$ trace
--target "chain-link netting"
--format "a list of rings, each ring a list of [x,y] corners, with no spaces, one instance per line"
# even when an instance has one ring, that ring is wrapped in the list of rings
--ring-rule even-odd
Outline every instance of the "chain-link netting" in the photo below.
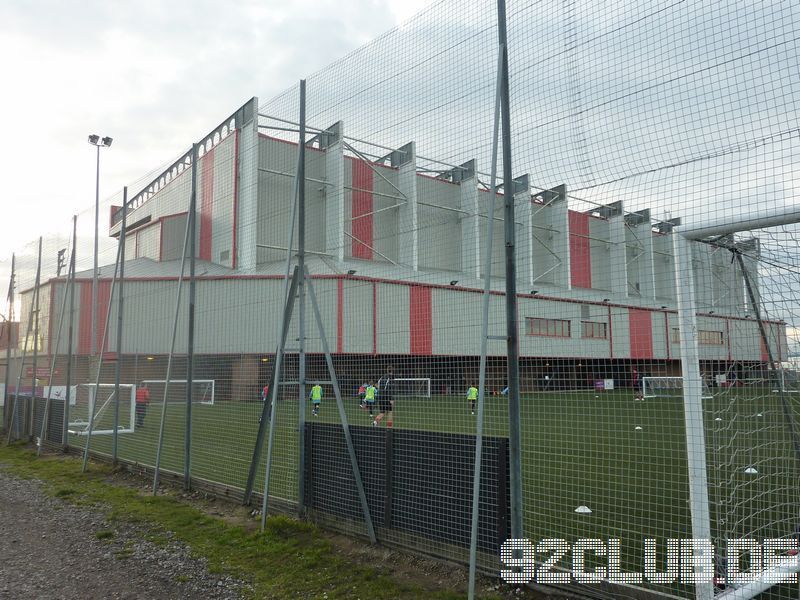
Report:
[[[37,240],[16,252],[3,351],[8,347],[3,416],[11,437],[36,439],[147,467],[256,505],[266,489],[268,511],[289,511],[370,540],[465,564],[472,544],[478,569],[497,575],[503,543],[516,535],[531,540],[536,566],[530,579],[614,597],[755,597],[756,587],[727,576],[733,563],[747,573],[780,568],[796,573],[798,440],[798,248],[797,9],[790,3],[637,2],[618,4],[565,0],[507,4],[510,131],[501,137],[495,116],[504,82],[496,5],[473,1],[441,2],[306,80],[304,96],[297,86],[260,105],[254,97],[167,164],[130,185],[125,212],[121,193],[99,204],[98,270],[94,272],[94,206],[54,234],[43,232],[40,268]],[[706,537],[714,544],[709,582],[694,584],[684,547],[677,541]],[[765,598],[795,598],[797,583],[771,586]],[[508,351],[517,347],[519,380],[509,378]],[[516,305],[505,295],[510,267],[515,271]],[[769,538],[787,543],[766,558]],[[504,180],[503,146],[514,180]],[[743,538],[738,555],[727,540]]]

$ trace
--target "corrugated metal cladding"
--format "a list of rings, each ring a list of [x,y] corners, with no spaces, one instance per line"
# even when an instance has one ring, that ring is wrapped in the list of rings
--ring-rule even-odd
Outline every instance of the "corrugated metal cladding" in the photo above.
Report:
[[[383,282],[344,276],[314,278],[313,282],[329,348],[341,353],[477,356],[480,350],[482,296],[480,292],[408,282]],[[627,307],[523,296],[519,300],[520,352],[525,357],[672,359],[681,357],[676,315],[663,310],[631,309]],[[284,287],[283,278],[252,278],[222,277],[197,280],[195,351],[201,354],[267,353],[275,350],[281,328],[281,299]],[[130,280],[125,283],[125,329],[123,339],[123,353],[167,354],[170,348],[176,287],[175,278],[152,280]],[[698,335],[702,359],[758,361],[767,355],[761,344],[756,321],[749,319],[710,315],[698,317]],[[90,347],[90,305],[91,281],[79,281],[74,317],[78,330],[72,351],[87,353]],[[505,335],[504,295],[493,294],[490,302],[489,335]],[[307,351],[316,353],[323,350],[310,300],[306,303]],[[781,324],[767,324],[773,355],[778,359],[786,355]],[[59,283],[50,300],[50,323],[57,323],[64,283]],[[551,335],[537,335],[533,319],[559,321]],[[105,315],[109,302],[110,281],[101,279],[99,314]],[[504,340],[489,341],[489,355],[505,355]],[[179,314],[178,341],[186,339],[185,302]],[[299,317],[296,305],[290,327],[290,341],[297,338]],[[106,348],[116,348],[116,327],[110,329]],[[49,348],[48,342],[55,334],[48,325],[43,327],[43,343]],[[111,322],[116,323],[117,303],[111,303]],[[97,343],[99,347],[103,332],[100,327]],[[62,338],[60,352],[67,348]]]

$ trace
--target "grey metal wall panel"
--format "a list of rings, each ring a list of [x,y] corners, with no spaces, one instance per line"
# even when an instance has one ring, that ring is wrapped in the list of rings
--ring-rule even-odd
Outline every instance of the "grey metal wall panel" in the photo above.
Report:
[[[175,312],[175,302],[177,287],[177,280],[166,280],[162,281],[125,281],[125,327],[123,335],[123,353],[154,353],[164,354],[169,351],[172,335]],[[186,301],[188,288],[184,288],[183,300],[179,316],[176,351],[185,353],[187,334],[187,318]]]
[[[163,219],[161,227],[161,258],[163,261],[180,260],[183,255],[187,217],[184,215]],[[126,244],[126,254],[128,254],[127,242]],[[187,254],[189,249],[187,247]]]
[[[307,149],[306,154],[306,183],[305,187],[306,205],[306,249],[315,252],[326,252],[326,214],[325,210],[326,198],[326,186],[320,182],[325,180],[326,165],[325,154],[319,150]]]
[[[376,287],[377,295],[377,350],[379,354],[406,354],[410,352],[410,331],[409,327],[410,313],[409,286],[397,284],[389,284],[377,283]]]
[[[421,203],[418,207],[418,219],[419,267],[425,269],[451,271],[461,271],[461,251],[462,241],[461,223],[462,213],[431,207]],[[461,198],[460,186],[446,181],[433,179],[429,177],[416,176],[419,201],[460,210]]]
[[[614,358],[625,359],[630,358],[631,352],[629,310],[624,307],[611,307],[611,319],[612,323],[611,332]]]
[[[752,361],[757,361],[761,360],[761,345],[757,322],[754,320],[729,320],[728,327],[732,357],[736,359]]]
[[[399,224],[398,209],[382,210],[403,202],[396,188],[398,184],[398,173],[396,169],[374,165],[374,169],[381,174],[373,174],[373,204],[373,211],[378,211],[373,216],[373,246],[377,253],[372,259],[378,263],[386,260],[379,255],[382,254],[392,261],[398,261],[397,235]]]
[[[665,311],[651,312],[652,330],[653,355],[655,359],[664,360],[668,358],[669,331],[668,326],[668,315]]]
[[[373,353],[373,320],[374,316],[373,305],[373,282],[354,280],[344,280],[343,285],[343,308],[342,312],[343,324],[342,328],[343,340],[343,351],[350,353]]]
[[[432,290],[432,355],[453,355],[480,356],[483,294],[471,293],[436,288]],[[505,317],[504,296],[492,295],[490,301],[488,335],[505,336]],[[486,353],[491,356],[504,356],[506,352],[505,341],[489,340]]]
[[[146,257],[155,260],[159,260],[160,252],[161,224],[156,223],[138,231],[136,247],[136,257]]]
[[[669,235],[653,233],[653,267],[656,298],[674,302],[675,298],[675,266],[672,245],[672,237]]]
[[[609,222],[605,219],[590,217],[588,220],[589,227],[590,263],[592,288],[602,290],[611,290],[612,270],[612,265],[609,238],[610,234],[609,229]]]
[[[236,154],[236,136],[230,135],[213,149],[214,171],[213,176],[212,223],[211,262],[229,267],[233,267],[234,257],[235,198],[237,167],[235,160]],[[198,210],[200,205],[198,200]]]
[[[285,248],[288,243],[288,229],[294,192],[294,176],[297,164],[297,146],[262,136],[259,139],[258,214],[257,243],[266,244]],[[286,250],[258,248],[256,261],[260,264],[286,259]],[[297,240],[295,223],[295,245]]]

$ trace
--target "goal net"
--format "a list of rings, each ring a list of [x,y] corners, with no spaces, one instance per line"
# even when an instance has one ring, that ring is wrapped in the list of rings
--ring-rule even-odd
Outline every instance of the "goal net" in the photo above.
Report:
[[[130,433],[134,431],[135,423],[135,386],[131,384],[119,384],[119,402],[118,421],[115,427],[115,384],[87,384],[78,384],[73,388],[74,394],[70,401],[69,424],[69,432],[74,435],[84,436],[89,435],[90,425],[92,435],[111,435],[115,430],[119,433]]]
[[[707,283],[696,287],[694,310],[697,316],[697,347],[699,351],[699,370],[713,382],[713,398],[703,400],[702,413],[707,461],[708,520],[710,534],[719,553],[715,562],[725,565],[730,560],[738,560],[741,568],[754,556],[736,557],[725,553],[726,540],[741,539],[758,540],[781,539],[796,548],[800,531],[797,494],[800,469],[800,399],[795,392],[797,377],[791,358],[800,346],[800,255],[797,250],[800,233],[800,223],[757,229],[745,230],[709,238],[695,245],[693,259],[704,259],[708,268],[695,279]],[[756,585],[729,583],[717,597],[746,599],[754,597],[776,599],[797,598],[797,584],[790,584],[788,579],[773,579],[774,586],[755,577]],[[778,553],[793,561],[795,574],[799,563],[785,552]],[[768,568],[767,561],[763,561],[764,573]]]
[[[431,394],[431,378],[395,378],[392,382],[392,393],[394,397],[415,397],[430,398]],[[377,391],[380,395],[380,390]]]
[[[664,376],[662,377],[642,377],[642,394],[643,398],[651,398],[672,397],[683,398],[683,377]],[[702,387],[702,395],[703,399],[709,399],[713,397],[710,389],[707,383],[703,380]]]
[[[168,404],[186,403],[188,383],[186,380],[145,380],[141,383],[145,383],[148,387],[150,392],[150,399],[151,403],[159,403],[164,401],[166,392],[166,400]],[[214,405],[215,397],[215,380],[211,379],[193,379],[191,387],[191,398],[193,404],[208,405]]]

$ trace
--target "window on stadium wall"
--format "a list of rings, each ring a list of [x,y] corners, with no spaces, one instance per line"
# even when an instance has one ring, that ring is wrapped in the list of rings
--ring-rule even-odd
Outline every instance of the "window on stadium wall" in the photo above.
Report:
[[[567,338],[571,337],[571,324],[569,320],[550,319],[542,318],[526,318],[528,335],[535,336],[556,337]]]
[[[698,344],[709,345],[724,345],[724,336],[722,331],[706,330],[698,330],[697,335]],[[678,328],[673,328],[671,338],[673,343],[680,343],[680,336]]]
[[[607,339],[608,335],[608,327],[606,322],[581,321],[581,337],[584,338]]]

